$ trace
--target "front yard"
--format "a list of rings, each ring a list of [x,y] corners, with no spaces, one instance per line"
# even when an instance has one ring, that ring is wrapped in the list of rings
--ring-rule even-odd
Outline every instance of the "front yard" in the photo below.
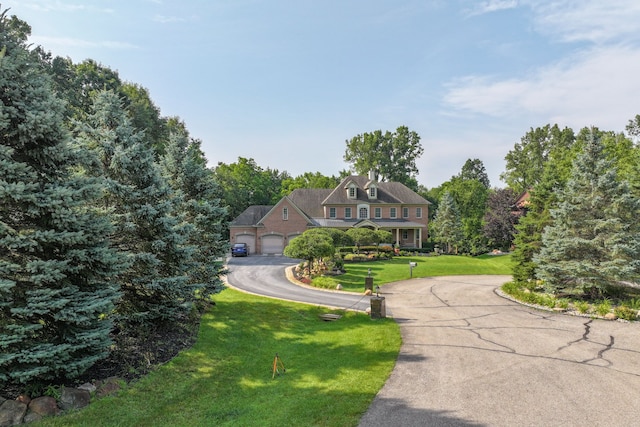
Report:
[[[329,289],[335,289],[339,283],[344,291],[363,292],[365,279],[369,274],[373,279],[374,286],[412,278],[452,275],[511,275],[511,257],[507,255],[484,255],[476,257],[443,255],[441,256],[397,256],[387,260],[348,263],[344,263],[345,274],[333,275],[329,272],[323,276],[314,277],[310,283],[314,286]],[[415,267],[411,268],[409,263],[415,263]]]

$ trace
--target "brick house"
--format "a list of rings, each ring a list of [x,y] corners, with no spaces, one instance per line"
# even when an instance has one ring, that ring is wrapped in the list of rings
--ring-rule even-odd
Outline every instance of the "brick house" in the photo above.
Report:
[[[400,247],[413,248],[422,246],[422,242],[427,239],[428,212],[429,202],[403,184],[395,182],[376,182],[371,174],[368,176],[347,176],[335,189],[297,189],[273,206],[258,205],[249,207],[229,224],[231,243],[248,243],[250,254],[281,254],[284,248],[291,240],[310,228],[327,227],[345,230],[356,227],[365,227],[390,231]]]

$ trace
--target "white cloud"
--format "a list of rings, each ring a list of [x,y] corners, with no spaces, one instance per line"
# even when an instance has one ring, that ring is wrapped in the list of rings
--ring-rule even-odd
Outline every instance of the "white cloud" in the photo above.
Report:
[[[70,3],[62,1],[52,1],[42,0],[40,1],[36,1],[26,2],[21,5],[28,9],[34,10],[34,11],[47,13],[52,12],[66,12],[89,11],[95,11],[107,13],[113,13],[113,9],[105,8],[98,8],[81,4]]]
[[[610,130],[623,130],[619,126],[638,113],[637,95],[640,91],[640,49],[622,46],[606,48],[596,48],[585,51],[568,60],[540,69],[530,76],[502,80],[473,76],[460,79],[451,83],[444,102],[456,112],[470,113],[517,121],[520,117],[537,117],[542,123],[555,122],[576,128],[591,125],[601,126]]]
[[[638,31],[638,23],[640,19],[640,3],[636,0],[557,0],[548,2],[529,1],[529,3],[535,15],[535,20],[537,31],[556,37],[565,42],[586,41],[597,43],[602,43],[615,41],[636,40],[640,39],[640,31]]]
[[[153,21],[164,24],[169,23],[181,22],[185,22],[187,20],[181,17],[171,16],[156,15],[153,17]]]
[[[480,15],[494,12],[502,10],[512,9],[518,6],[518,0],[488,0],[481,2],[472,9],[468,11],[468,16]]]

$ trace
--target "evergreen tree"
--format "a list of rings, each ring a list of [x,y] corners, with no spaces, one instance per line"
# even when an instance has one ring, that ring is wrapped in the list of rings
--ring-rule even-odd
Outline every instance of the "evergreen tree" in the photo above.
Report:
[[[453,197],[449,192],[445,192],[440,200],[438,210],[434,219],[431,223],[434,240],[445,245],[445,253],[451,253],[453,249],[457,254],[458,248],[462,243],[464,234],[463,227],[457,205]]]
[[[224,272],[223,260],[229,245],[223,240],[224,220],[226,216],[226,209],[220,206],[220,201],[217,197],[218,190],[211,170],[206,168],[206,160],[200,148],[200,141],[190,140],[186,131],[176,130],[171,134],[162,165],[164,175],[176,193],[177,210],[181,212],[182,220],[190,225],[187,244],[198,248],[192,258],[192,265],[189,269],[190,282],[198,289],[197,296],[204,300],[222,289],[222,282],[220,277]]]
[[[564,188],[571,174],[571,167],[574,160],[584,143],[584,133],[577,141],[573,136],[573,131],[566,128],[563,132],[565,143],[555,144],[544,164],[543,172],[535,186],[529,190],[530,200],[525,210],[526,214],[520,218],[516,226],[516,233],[514,237],[514,244],[515,248],[512,257],[514,263],[513,276],[516,282],[525,283],[535,280],[537,264],[534,260],[534,256],[539,253],[542,243],[542,232],[551,222],[550,210],[558,206],[558,192]]]
[[[72,149],[70,137],[63,124],[64,104],[54,97],[50,81],[36,55],[27,49],[28,25],[14,17],[7,18],[5,10],[0,16],[0,380],[20,383],[77,377],[106,354],[111,343],[109,336],[112,326],[110,319],[117,293],[117,285],[110,280],[120,270],[122,259],[108,246],[107,237],[111,230],[109,219],[85,202],[99,198],[103,189],[98,181],[73,173],[72,169],[78,164],[81,155]]]
[[[114,246],[127,254],[131,266],[120,277],[122,295],[117,311],[124,321],[152,324],[162,321],[176,321],[190,310],[194,301],[196,288],[188,279],[188,272],[195,248],[187,243],[187,231],[174,214],[173,192],[161,174],[158,165],[154,162],[154,149],[144,144],[143,136],[133,128],[118,96],[112,92],[100,92],[96,96],[86,123],[78,125],[79,141],[95,154],[91,172],[97,176],[103,176],[107,183],[106,205],[111,209],[116,230],[111,237]]]
[[[534,260],[538,264],[537,276],[544,281],[547,290],[555,293],[568,289],[577,289],[596,297],[606,294],[611,287],[620,286],[624,281],[637,282],[640,278],[640,227],[637,220],[640,209],[640,201],[632,195],[626,182],[618,182],[617,169],[612,161],[606,158],[602,140],[592,131],[581,154],[576,158],[567,187],[558,194],[559,203],[557,208],[551,210],[552,222],[542,233],[542,248]]]

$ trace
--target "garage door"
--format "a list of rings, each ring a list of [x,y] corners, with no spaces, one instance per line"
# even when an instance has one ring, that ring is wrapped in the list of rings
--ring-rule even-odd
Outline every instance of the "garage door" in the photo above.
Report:
[[[282,254],[284,245],[283,244],[283,240],[282,236],[272,235],[262,236],[262,254]]]
[[[252,235],[236,235],[235,242],[236,243],[246,243],[249,249],[249,254],[250,254],[254,253],[255,249],[255,237]]]

